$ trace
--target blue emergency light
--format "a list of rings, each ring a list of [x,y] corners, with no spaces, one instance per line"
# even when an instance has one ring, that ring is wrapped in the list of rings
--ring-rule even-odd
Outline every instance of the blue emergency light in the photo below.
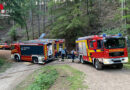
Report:
[[[106,37],[106,34],[104,32],[103,37]]]
[[[118,33],[118,36],[121,37],[123,35],[120,33]]]

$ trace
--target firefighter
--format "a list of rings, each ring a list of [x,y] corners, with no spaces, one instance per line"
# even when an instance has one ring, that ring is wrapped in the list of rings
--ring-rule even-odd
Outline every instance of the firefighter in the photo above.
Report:
[[[74,62],[75,56],[75,51],[74,48],[71,52],[72,56],[72,62]]]
[[[64,61],[65,54],[66,54],[64,49],[62,49],[61,52],[62,61]]]
[[[59,52],[59,56],[61,56],[62,47],[60,45]]]
[[[65,55],[67,59],[68,52],[65,46]]]

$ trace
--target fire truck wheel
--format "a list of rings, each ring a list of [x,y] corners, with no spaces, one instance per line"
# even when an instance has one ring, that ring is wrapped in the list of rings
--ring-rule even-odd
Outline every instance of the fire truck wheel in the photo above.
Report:
[[[15,61],[18,62],[20,62],[20,58],[16,55],[15,57]]]
[[[95,60],[95,64],[94,64],[96,69],[98,70],[102,70],[103,68],[102,64],[98,61],[100,60]]]
[[[33,59],[32,57],[32,61],[34,64],[38,64],[38,59],[39,58],[35,57]]]
[[[123,64],[119,64],[115,66],[119,69],[122,69],[123,68]]]
[[[3,48],[4,51],[6,48]]]
[[[80,61],[83,65],[85,62],[82,57],[80,57]]]

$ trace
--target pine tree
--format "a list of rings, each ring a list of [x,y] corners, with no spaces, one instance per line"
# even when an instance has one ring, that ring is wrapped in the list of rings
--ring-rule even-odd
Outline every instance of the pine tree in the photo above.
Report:
[[[51,31],[51,35],[57,38],[65,38],[66,40],[67,47],[74,47],[75,45],[75,40],[79,37],[84,35],[84,31],[87,30],[86,32],[88,32],[98,24],[94,23],[98,19],[97,16],[94,15],[93,6],[91,2],[87,2],[91,6],[86,7],[86,3],[85,5],[86,0],[74,0],[72,1],[68,0],[64,1],[60,0],[56,2],[54,1],[50,1],[49,4],[49,10],[51,15],[53,14],[54,20],[52,21],[54,21],[50,26]],[[55,6],[56,4],[56,8],[54,8]],[[53,8],[53,13],[52,10],[51,9]],[[53,19],[52,17],[51,19]]]

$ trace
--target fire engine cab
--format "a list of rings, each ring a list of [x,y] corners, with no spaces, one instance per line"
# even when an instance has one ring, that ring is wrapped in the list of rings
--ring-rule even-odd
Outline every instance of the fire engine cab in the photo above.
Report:
[[[123,66],[123,64],[128,62],[128,54],[127,49],[126,38],[124,37],[120,34],[111,36],[109,35],[104,34],[102,35],[97,35],[82,37],[78,38],[78,40],[76,40],[76,44],[77,50],[79,57],[79,59],[81,63],[85,63],[85,61],[92,63],[93,63],[93,64],[97,70],[99,70],[103,69],[103,66],[106,65],[112,65],[116,66],[116,67],[121,69]]]
[[[11,58],[12,58],[19,62],[20,61],[30,61],[34,63],[45,64],[47,61],[52,60],[56,57],[54,57],[55,55],[54,49],[55,41],[56,40],[49,39],[45,39],[43,40],[32,40],[21,43],[15,43],[11,45]]]

